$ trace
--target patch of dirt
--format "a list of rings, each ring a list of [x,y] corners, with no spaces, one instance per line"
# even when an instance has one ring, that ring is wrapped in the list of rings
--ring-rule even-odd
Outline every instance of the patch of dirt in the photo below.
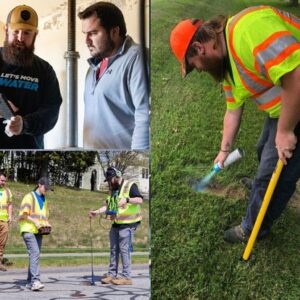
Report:
[[[245,187],[231,184],[233,185],[224,186],[218,183],[212,183],[207,187],[205,191],[210,194],[215,195],[227,197],[237,200],[240,199],[244,199],[246,200],[248,195],[248,191]],[[300,181],[298,181],[296,190],[294,194],[289,202],[288,206],[295,208],[300,214]]]
[[[227,197],[237,200],[240,199],[245,199],[247,195],[247,190],[244,188],[240,186],[231,184],[226,186],[224,186],[218,183],[212,183],[206,188],[206,192],[210,194]]]

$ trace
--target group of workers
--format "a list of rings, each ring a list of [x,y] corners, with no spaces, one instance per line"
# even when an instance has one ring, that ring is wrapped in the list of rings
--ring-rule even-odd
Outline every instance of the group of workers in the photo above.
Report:
[[[134,233],[142,219],[141,206],[143,198],[139,191],[137,184],[132,181],[126,180],[122,177],[121,171],[114,167],[108,167],[105,173],[105,180],[108,184],[110,193],[104,205],[96,210],[92,210],[88,213],[88,217],[92,218],[101,213],[106,214],[109,218],[112,224],[109,235],[110,243],[110,261],[108,273],[101,277],[102,284],[128,285],[132,285],[131,272],[131,253]],[[26,194],[21,203],[18,219],[21,234],[29,254],[29,263],[26,288],[36,291],[43,289],[44,285],[40,279],[40,255],[42,246],[43,236],[51,233],[52,227],[48,221],[49,213],[48,203],[45,196],[47,191],[52,190],[48,177],[43,177],[38,180],[38,184],[30,193]],[[6,185],[6,177],[2,172],[0,175],[0,271],[7,271],[5,264],[12,263],[3,257],[5,247],[8,237],[8,229],[13,220],[12,199],[12,194],[10,190]],[[123,268],[121,273],[118,269],[119,257],[121,257]]]

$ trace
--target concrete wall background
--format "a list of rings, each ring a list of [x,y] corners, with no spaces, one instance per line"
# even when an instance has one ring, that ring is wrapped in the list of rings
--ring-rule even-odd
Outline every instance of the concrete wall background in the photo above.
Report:
[[[16,6],[22,4],[28,5],[34,8],[37,12],[39,16],[39,32],[35,46],[37,55],[46,60],[51,64],[56,72],[60,85],[63,101],[58,122],[53,130],[46,134],[45,139],[45,148],[50,149],[59,149],[65,146],[66,132],[66,63],[64,56],[67,49],[67,1],[61,0],[51,0],[47,1],[33,0],[24,0],[21,2],[18,0],[12,0],[8,1],[0,0],[0,46],[2,46],[4,38],[4,34],[3,27],[10,10]],[[85,75],[88,67],[86,60],[90,56],[84,41],[85,38],[81,31],[81,22],[77,17],[76,22],[76,48],[80,55],[78,62],[78,139],[79,147],[82,147],[83,115],[84,110],[83,99],[83,95]],[[140,43],[139,34],[139,0],[111,0],[111,2],[118,6],[122,11],[124,15],[127,27],[128,34],[131,35],[136,42]],[[81,11],[91,4],[98,1],[92,0],[77,0],[77,12]],[[149,15],[146,23],[149,24]],[[149,46],[149,34],[147,38]],[[149,0],[147,6],[149,11]],[[149,25],[147,30],[149,33]]]

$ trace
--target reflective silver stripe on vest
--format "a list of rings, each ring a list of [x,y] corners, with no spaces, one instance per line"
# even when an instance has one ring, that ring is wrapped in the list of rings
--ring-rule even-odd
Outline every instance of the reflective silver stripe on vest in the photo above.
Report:
[[[27,203],[23,205],[22,205],[20,209],[23,210],[25,208],[29,208],[27,209],[31,210],[31,205]]]
[[[117,219],[117,221],[133,220],[138,218],[142,216],[142,214],[140,213],[138,213],[134,215],[123,215],[119,216],[119,214],[116,219]]]
[[[261,73],[265,76],[268,77],[268,72],[265,66],[266,63],[274,59],[280,55],[285,49],[294,44],[299,44],[299,40],[298,42],[292,35],[286,35],[280,37],[272,42],[265,50],[258,52],[255,59],[256,61],[256,65],[259,69],[257,71]]]
[[[36,214],[35,207],[36,207],[35,203],[39,201],[37,200],[36,199],[36,198],[33,191],[32,193],[31,191],[32,201],[33,199],[32,204],[33,202],[30,217],[34,218],[32,219],[48,220],[48,218],[47,217],[40,214]],[[43,210],[44,209],[46,204],[46,199],[45,201],[44,206]],[[45,212],[46,214],[46,209]]]
[[[291,13],[277,9],[272,7],[272,8],[275,13],[288,19],[289,20],[285,20],[288,22],[293,26],[299,29],[300,27],[300,19],[291,14]],[[294,23],[296,24],[293,24]]]
[[[34,192],[31,192],[32,202],[32,206],[31,210],[34,214],[35,210],[35,199]]]
[[[238,72],[242,80],[243,81],[244,81],[249,88],[249,91],[254,95],[258,94],[266,90],[267,87],[253,80],[247,73],[248,70],[247,70],[241,66],[235,58],[234,59]],[[250,71],[249,72],[250,74]]]
[[[279,96],[281,95],[281,87],[277,86],[273,86],[272,88],[267,90],[267,91],[260,95],[255,97],[251,97],[250,99],[254,100],[257,104],[258,105],[262,105],[267,103],[273,100]]]
[[[37,214],[31,214],[30,217],[34,219],[44,220],[48,220],[49,219],[45,216],[44,216]]]
[[[10,203],[11,202],[10,195],[9,191],[7,187],[4,187],[4,189],[6,197],[6,204],[2,204],[2,200],[1,198],[0,205],[0,209],[7,209],[8,207],[7,203]]]
[[[129,181],[124,181],[122,189],[123,190],[122,193],[123,194],[129,193],[130,183]]]
[[[230,89],[225,89],[224,87],[223,91],[224,90],[226,101],[230,102],[234,102],[234,99],[233,94],[231,89],[229,90]]]

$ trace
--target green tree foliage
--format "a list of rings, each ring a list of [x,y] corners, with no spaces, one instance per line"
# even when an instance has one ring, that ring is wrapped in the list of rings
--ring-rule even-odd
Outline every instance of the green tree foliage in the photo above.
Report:
[[[128,166],[143,166],[147,168],[148,168],[148,165],[149,161],[147,153],[142,153],[131,151],[105,151],[101,152],[98,152],[97,155],[98,160],[103,170],[104,173],[106,169],[106,168],[110,166],[117,168],[119,170],[123,173],[125,172]]]
[[[96,154],[96,152],[88,151],[75,151],[69,152],[60,152],[61,155],[60,160],[60,165],[64,167],[64,172],[70,173],[74,175],[74,187],[80,188],[80,185],[82,175],[87,169],[95,164]]]
[[[2,152],[0,157],[1,165],[1,169],[10,174],[13,180],[15,174],[18,181],[29,183],[37,181],[41,176],[50,176],[53,183],[65,185],[71,185],[75,187],[79,187],[82,174],[91,166],[95,163],[96,152],[86,151],[25,151],[18,151],[14,152]]]

